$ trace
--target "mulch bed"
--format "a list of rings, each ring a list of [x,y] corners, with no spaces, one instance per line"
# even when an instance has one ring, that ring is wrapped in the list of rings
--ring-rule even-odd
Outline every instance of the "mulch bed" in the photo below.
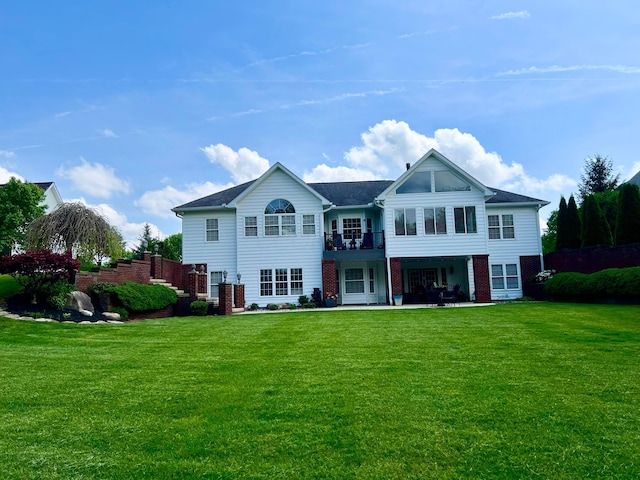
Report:
[[[104,316],[103,312],[96,310],[91,317],[85,316],[74,310],[66,309],[62,311],[49,309],[45,304],[33,304],[26,302],[22,299],[9,298],[6,303],[6,310],[11,313],[27,317],[48,318],[59,321],[70,321],[78,323],[85,321],[96,322],[101,320],[106,321],[113,320]]]

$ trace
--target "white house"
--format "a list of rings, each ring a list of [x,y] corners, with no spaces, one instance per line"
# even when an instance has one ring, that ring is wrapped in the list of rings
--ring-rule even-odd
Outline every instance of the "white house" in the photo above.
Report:
[[[478,302],[522,297],[523,281],[543,269],[538,211],[546,201],[487,187],[435,150],[431,150],[395,180],[318,183],[306,183],[278,162],[257,179],[171,209],[182,218],[183,263],[205,265],[209,277],[208,296],[217,298],[224,271],[232,282],[241,274],[247,304],[296,303],[300,294],[310,296],[316,287],[325,294],[337,294],[338,304],[388,304],[393,294],[403,293],[405,302],[427,302],[432,286],[457,285],[465,298]]]
[[[54,182],[37,182],[33,183],[44,191],[44,198],[41,204],[47,207],[45,213],[50,213],[56,210],[63,202],[58,190]]]

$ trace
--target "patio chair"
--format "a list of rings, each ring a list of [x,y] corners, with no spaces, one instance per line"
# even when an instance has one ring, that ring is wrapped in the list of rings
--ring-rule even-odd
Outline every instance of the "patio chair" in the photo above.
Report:
[[[337,250],[346,250],[346,245],[343,241],[342,234],[337,233],[333,233],[332,235],[334,247]]]
[[[442,293],[442,302],[445,304],[452,304],[459,303],[458,296],[460,288],[460,284],[456,284],[453,289],[454,290],[447,290],[443,292]]]
[[[373,233],[371,232],[366,232],[368,233],[364,233],[362,239],[360,247],[362,249],[373,249]]]

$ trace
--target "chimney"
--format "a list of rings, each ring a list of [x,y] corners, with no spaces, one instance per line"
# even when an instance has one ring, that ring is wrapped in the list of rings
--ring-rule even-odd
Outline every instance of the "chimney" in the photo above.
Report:
[[[408,171],[411,165],[410,163],[406,163],[406,168]]]

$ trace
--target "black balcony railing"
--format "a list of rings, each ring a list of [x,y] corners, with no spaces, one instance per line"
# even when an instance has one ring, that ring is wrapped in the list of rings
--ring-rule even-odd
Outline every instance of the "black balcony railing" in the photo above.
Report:
[[[356,250],[384,249],[384,231],[379,232],[369,232],[358,235],[354,235],[335,233],[325,233],[325,251]]]

